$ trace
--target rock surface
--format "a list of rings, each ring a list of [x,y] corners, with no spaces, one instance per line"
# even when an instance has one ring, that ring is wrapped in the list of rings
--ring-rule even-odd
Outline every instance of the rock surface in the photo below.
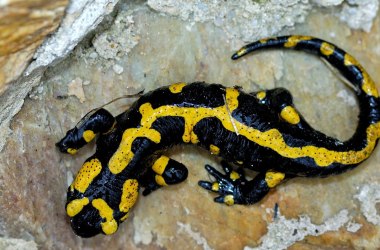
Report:
[[[68,0],[49,1],[45,0],[22,1],[17,0],[0,1],[0,96],[4,91],[8,83],[18,78],[21,74],[28,64],[38,46],[42,43],[46,36],[55,30],[58,26],[64,13]]]
[[[30,93],[23,107],[11,123],[12,134],[0,157],[0,233],[8,238],[2,244],[17,241],[47,249],[87,248],[134,249],[275,249],[360,248],[372,249],[380,247],[380,226],[378,222],[379,211],[372,205],[378,201],[380,149],[376,150],[371,158],[360,167],[343,175],[322,179],[294,179],[272,191],[265,199],[256,205],[227,207],[213,203],[213,195],[196,186],[199,179],[209,179],[202,166],[207,163],[218,167],[219,161],[202,150],[191,147],[179,147],[170,151],[170,156],[188,166],[190,173],[187,181],[174,187],[159,190],[147,197],[141,197],[128,220],[122,224],[115,235],[82,240],[73,234],[64,211],[66,189],[83,162],[94,150],[93,143],[73,157],[60,154],[53,145],[89,110],[124,94],[135,93],[144,88],[148,90],[174,82],[183,81],[188,82],[197,81],[216,82],[231,86],[240,85],[247,91],[284,86],[292,92],[298,109],[313,126],[329,135],[344,139],[349,138],[355,130],[358,112],[354,95],[320,60],[304,53],[289,51],[272,51],[262,52],[235,62],[229,60],[231,54],[247,39],[262,38],[252,33],[246,38],[245,28],[226,28],[224,21],[218,26],[213,19],[200,21],[195,19],[194,11],[207,8],[196,4],[186,20],[182,19],[175,7],[160,9],[151,0],[146,7],[141,0],[126,4],[120,4],[112,26],[97,31],[93,38],[80,44],[68,58],[46,71],[36,75],[34,85],[41,84]],[[369,33],[352,29],[335,17],[343,10],[339,7],[333,11],[316,11],[307,17],[304,23],[291,28],[278,27],[279,34],[298,33],[313,35],[332,41],[356,56],[376,81],[380,78],[380,73],[375,69],[380,63],[380,16],[376,18]],[[132,100],[123,100],[108,107],[115,115],[125,109]],[[262,6],[271,1],[253,1]],[[303,9],[305,3],[293,1]],[[229,34],[240,34],[237,39]]]
[[[0,102],[0,138],[0,151],[1,151],[11,133],[9,126],[11,120],[15,114],[19,111],[23,104],[25,98],[34,86],[35,87],[38,85],[43,74],[47,67],[57,63],[70,53],[73,49],[87,34],[91,32],[103,21],[105,17],[109,17],[118,1],[114,0],[101,0],[97,1],[91,0],[78,0],[71,3],[66,12],[66,15],[59,29],[53,36],[46,40],[34,56],[35,60],[28,67],[23,75],[12,84],[10,84],[8,89],[1,95]],[[30,57],[21,57],[17,59],[17,63],[24,66]],[[9,71],[8,62],[4,65],[0,65],[0,71],[3,70],[5,72]],[[3,1],[0,6],[7,6],[8,1]],[[24,67],[14,67],[21,73]],[[34,53],[27,50],[30,56]],[[29,3],[34,3],[39,1],[29,1]],[[5,24],[4,30],[8,29]],[[12,66],[11,60],[9,65]],[[7,35],[5,38],[9,39]]]

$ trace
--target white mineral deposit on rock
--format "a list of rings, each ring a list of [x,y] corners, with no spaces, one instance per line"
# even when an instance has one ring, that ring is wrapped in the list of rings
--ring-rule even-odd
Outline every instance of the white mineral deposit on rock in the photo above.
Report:
[[[117,64],[116,64],[114,65],[113,66],[113,70],[116,74],[120,74],[123,73],[124,69],[121,65]]]
[[[81,1],[72,1],[67,10],[67,14],[63,21],[61,26],[55,34],[44,42],[42,46],[38,50],[34,57],[35,61],[30,65],[26,71],[28,75],[35,69],[42,66],[46,66],[55,61],[64,58],[84,37],[89,32],[95,29],[104,18],[107,15],[111,12],[118,1],[116,0],[83,0]]]
[[[335,6],[339,5],[344,1],[342,0],[314,0],[312,1],[319,5],[325,7],[331,6]]]
[[[369,32],[372,26],[373,21],[376,16],[379,6],[379,0],[347,0],[347,3],[344,4],[342,10],[340,14],[340,19],[348,24],[351,28],[356,29],[362,29],[367,32]]]

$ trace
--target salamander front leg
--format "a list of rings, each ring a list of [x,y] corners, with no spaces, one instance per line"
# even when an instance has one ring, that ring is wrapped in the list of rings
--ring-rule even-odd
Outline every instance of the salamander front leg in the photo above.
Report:
[[[115,123],[115,119],[107,110],[103,109],[97,109],[94,113],[86,115],[75,127],[67,132],[64,138],[61,139],[56,145],[62,153],[76,154],[77,150],[85,145],[95,138],[97,133],[106,133],[111,130]]]
[[[232,170],[232,168],[225,162],[221,162],[225,173],[224,175],[209,165],[206,165],[206,170],[215,178],[215,182],[201,181],[198,184],[205,189],[218,193],[220,195],[213,200],[219,203],[224,203],[228,205],[241,204],[252,204],[259,201],[268,193],[270,189],[276,186],[285,178],[285,174],[273,171],[268,171],[265,173],[260,173],[251,181],[246,180],[242,172],[239,173]]]
[[[176,161],[166,156],[162,155],[154,161],[152,167],[148,171],[141,179],[142,186],[145,187],[143,194],[145,196],[156,190],[161,187],[169,185],[177,184],[183,181],[187,178],[188,174],[188,170],[183,164]]]

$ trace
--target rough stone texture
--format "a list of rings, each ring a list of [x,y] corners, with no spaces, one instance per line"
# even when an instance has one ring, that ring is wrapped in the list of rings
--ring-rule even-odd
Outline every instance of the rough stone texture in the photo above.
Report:
[[[126,16],[118,15],[115,20],[115,24],[108,30],[96,36],[95,37],[92,42],[95,49],[98,54],[105,59],[116,59],[122,57],[126,54],[138,43],[139,37],[134,33],[133,26],[134,22],[132,16]],[[119,74],[123,72],[120,67],[122,66],[118,65],[114,67],[114,71]]]
[[[65,57],[87,34],[96,28],[106,15],[111,13],[118,0],[82,0],[80,1],[73,1],[69,6],[67,10],[68,15],[64,20],[64,22],[55,35],[49,39],[47,39],[37,52],[35,56],[36,60],[27,68],[27,73],[29,73],[36,69],[36,68],[49,65],[60,59]]]
[[[344,0],[314,0],[315,3],[321,6],[327,7],[330,6],[336,6],[341,4]]]
[[[16,239],[0,238],[0,249],[9,250],[26,250],[24,249],[32,250],[36,250],[38,249],[36,243],[33,241],[26,241],[22,239]]]
[[[6,1],[0,1],[0,96],[4,91],[8,83],[18,78],[21,74],[28,64],[38,46],[42,43],[46,36],[57,28],[64,13],[68,0],[60,0],[56,1],[42,0],[25,1],[15,0],[8,0]]]
[[[344,5],[340,15],[340,19],[345,22],[351,27],[355,29],[362,29],[369,32],[371,28],[373,19],[376,15],[379,8],[379,0],[348,0]]]
[[[265,37],[280,31],[282,28],[292,26],[297,22],[302,22],[311,7],[309,1],[301,0],[297,0],[293,1],[285,0],[254,1],[250,0],[228,1],[209,1],[193,0],[187,1],[167,0],[163,1],[157,0],[148,0],[147,3],[153,9],[173,16],[177,16],[184,20],[188,21],[190,26],[196,22],[204,22],[208,21],[221,28],[226,34],[227,38],[240,38],[244,41],[248,42],[260,36]]]
[[[33,87],[37,86],[41,77],[48,65],[52,65],[65,57],[89,32],[93,31],[104,18],[111,13],[117,2],[116,0],[104,0],[100,1],[82,0],[78,0],[71,3],[66,12],[67,13],[63,22],[58,31],[51,38],[47,39],[39,49],[35,56],[35,60],[26,70],[26,74],[21,77],[16,81],[1,95],[0,102],[0,134],[0,152],[5,144],[5,143],[11,132],[9,128],[10,121],[23,105],[24,99]],[[8,64],[4,65],[0,64],[0,70],[7,71]],[[24,65],[26,59],[17,58],[17,62]],[[1,4],[5,7],[5,2]],[[36,1],[30,1],[31,4]],[[4,20],[1,18],[0,23]]]
[[[361,210],[368,221],[375,225],[380,225],[380,216],[378,213],[377,208],[377,204],[380,200],[380,185],[376,184],[367,184],[363,186],[362,186],[359,193],[355,196],[361,203]]]
[[[296,242],[303,240],[305,236],[312,235],[316,236],[321,235],[329,231],[336,231],[349,221],[348,212],[347,210],[343,210],[333,217],[328,219],[321,225],[315,225],[311,222],[309,217],[301,216],[298,220],[296,219],[287,220],[284,216],[278,215],[276,219],[268,226],[268,231],[266,235],[261,239],[262,243],[259,247],[255,248],[246,247],[245,250],[255,249],[255,250],[286,249],[292,245]]]
[[[228,38],[225,28],[216,26],[212,20],[200,23],[164,15],[144,6],[140,0],[130,4],[121,4],[115,20],[122,20],[108,29],[98,31],[91,41],[81,44],[67,59],[48,70],[41,80],[41,73],[32,72],[35,88],[11,124],[12,135],[0,156],[0,234],[8,238],[30,241],[45,249],[105,249],[222,249],[265,248],[279,236],[284,238],[283,244],[275,247],[294,249],[359,248],[374,249],[380,247],[380,226],[369,219],[378,217],[379,211],[372,208],[378,197],[380,151],[378,147],[370,159],[360,167],[343,175],[322,179],[294,179],[274,190],[262,201],[256,205],[227,207],[213,203],[213,195],[199,188],[196,183],[200,179],[209,179],[203,168],[204,164],[218,165],[218,160],[201,150],[190,147],[179,147],[170,151],[170,155],[190,168],[188,181],[174,187],[159,190],[146,198],[141,196],[130,217],[114,236],[100,236],[90,239],[80,239],[73,234],[64,211],[66,189],[82,163],[94,150],[93,143],[73,157],[60,154],[53,145],[88,111],[124,94],[135,93],[143,88],[149,90],[172,82],[201,80],[241,86],[248,91],[283,86],[291,90],[298,108],[312,125],[328,134],[342,139],[349,138],[356,126],[357,106],[352,92],[318,59],[304,53],[289,51],[272,51],[262,52],[235,62],[228,59],[245,37]],[[333,41],[357,57],[375,80],[380,79],[380,73],[376,69],[380,62],[380,18],[377,17],[369,33],[354,31],[336,18],[336,14],[316,11],[306,19],[305,24],[297,24],[294,29],[281,30],[280,34],[296,33],[309,34]],[[124,110],[132,100],[122,100],[108,107],[115,115]],[[117,44],[118,51],[109,50],[110,56],[105,52],[111,44]],[[114,34],[133,36],[129,41]],[[109,38],[103,40],[97,41],[98,36]],[[276,214],[275,203],[280,208]],[[288,235],[280,234],[288,229]],[[366,199],[364,193],[370,194]]]

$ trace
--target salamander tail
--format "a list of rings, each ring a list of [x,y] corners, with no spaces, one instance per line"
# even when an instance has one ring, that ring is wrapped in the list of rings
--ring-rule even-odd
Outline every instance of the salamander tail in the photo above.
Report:
[[[252,52],[263,49],[278,48],[285,48],[306,51],[317,55],[323,58],[341,73],[348,81],[352,86],[357,96],[360,109],[358,128],[352,138],[342,144],[338,151],[353,150],[365,154],[365,156],[358,156],[365,160],[373,150],[380,136],[380,102],[379,93],[374,82],[366,71],[355,58],[335,45],[320,39],[308,36],[291,35],[293,36],[286,36],[264,39],[251,43],[243,47],[231,56],[235,60]]]

